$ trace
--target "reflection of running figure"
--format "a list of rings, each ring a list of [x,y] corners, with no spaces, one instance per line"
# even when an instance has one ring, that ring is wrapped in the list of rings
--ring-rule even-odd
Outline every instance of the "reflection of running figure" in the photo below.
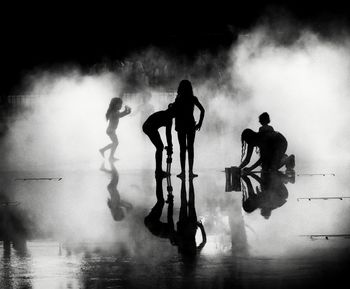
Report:
[[[132,209],[132,205],[129,203],[125,201],[121,200],[119,192],[117,188],[117,187],[119,180],[119,175],[117,170],[114,164],[111,161],[110,166],[111,164],[111,170],[107,170],[104,165],[104,163],[101,167],[102,172],[103,171],[111,174],[111,180],[109,184],[107,185],[107,189],[110,195],[110,197],[107,202],[108,206],[115,221],[120,221],[124,219],[125,215],[125,210],[126,212]]]
[[[203,107],[196,96],[193,95],[193,91],[191,82],[187,80],[182,80],[179,85],[177,92],[177,96],[174,104],[176,112],[175,123],[175,128],[178,133],[178,139],[180,147],[180,155],[181,173],[177,176],[181,178],[185,177],[185,173],[186,149],[188,153],[189,171],[189,178],[199,176],[193,173],[194,149],[195,131],[201,128],[204,117],[205,111]],[[194,111],[194,106],[197,106],[200,111],[200,117],[198,123],[196,123],[193,113]]]
[[[122,103],[123,103],[121,98],[112,98],[108,109],[106,113],[106,118],[109,123],[106,132],[112,141],[113,142],[104,147],[99,150],[103,157],[106,150],[110,149],[110,155],[109,159],[113,161],[118,159],[114,158],[114,154],[119,143],[116,133],[117,126],[118,128],[119,119],[127,115],[131,112],[131,108],[127,106],[126,105],[124,111],[120,112],[121,106],[122,108]]]

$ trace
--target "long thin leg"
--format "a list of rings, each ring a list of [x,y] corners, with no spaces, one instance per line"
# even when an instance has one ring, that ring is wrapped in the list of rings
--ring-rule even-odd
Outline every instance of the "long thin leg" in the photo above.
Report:
[[[180,149],[180,160],[181,170],[181,174],[185,174],[185,170],[186,154],[186,133],[180,132],[178,132],[178,138]]]
[[[189,174],[192,175],[193,175],[193,171],[194,157],[194,145],[195,135],[195,131],[194,131],[187,134],[187,146],[188,152],[189,170]]]
[[[102,156],[104,157],[104,154],[106,150],[110,149],[113,145],[113,143],[111,143],[107,145],[99,150]]]
[[[115,134],[111,134],[110,137],[112,141],[112,145],[110,153],[110,159],[113,159],[114,157],[115,152],[119,143],[118,139],[116,134],[114,133]]]
[[[156,129],[156,131],[150,132],[148,135],[151,141],[156,148],[155,158],[156,162],[156,172],[161,172],[162,170],[162,158],[164,146],[159,133]]]

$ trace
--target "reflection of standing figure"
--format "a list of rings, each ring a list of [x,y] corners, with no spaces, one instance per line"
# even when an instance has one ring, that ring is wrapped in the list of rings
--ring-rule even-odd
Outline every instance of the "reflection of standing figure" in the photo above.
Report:
[[[187,203],[185,181],[182,179],[181,194],[181,203],[179,219],[177,223],[177,230],[175,231],[173,219],[173,201],[172,188],[168,186],[168,198],[167,222],[165,223],[160,221],[165,202],[163,194],[163,189],[162,184],[163,178],[159,177],[156,177],[156,191],[157,201],[149,214],[145,217],[144,222],[145,225],[152,234],[158,237],[170,239],[169,240],[171,244],[178,247],[179,252],[185,256],[194,257],[197,253],[197,251],[202,249],[206,243],[206,234],[202,223],[197,221],[197,217],[194,202],[194,189],[192,180],[190,180],[189,191],[189,200]],[[197,247],[195,238],[198,226],[200,228],[202,236],[202,243]]]
[[[175,102],[176,115],[175,120],[175,128],[178,133],[178,139],[180,147],[180,156],[181,172],[178,176],[182,178],[185,177],[185,173],[186,149],[188,153],[189,171],[189,177],[196,177],[197,175],[193,173],[194,149],[195,131],[200,129],[202,125],[203,120],[205,111],[203,107],[200,103],[197,97],[194,96],[191,82],[187,80],[182,80],[179,85]],[[194,106],[198,107],[200,111],[200,118],[197,124],[196,124],[193,113],[194,111]]]
[[[195,201],[193,181],[191,178],[189,181],[189,200],[187,203],[186,189],[185,182],[182,178],[181,193],[181,203],[179,219],[177,223],[176,244],[178,246],[179,252],[185,255],[192,256],[196,256],[197,250],[201,250],[205,246],[206,242],[206,234],[202,222],[198,222],[195,207]],[[201,244],[197,248],[195,238],[198,226],[200,228],[202,236],[202,240]]]
[[[110,138],[112,142],[99,150],[103,157],[104,157],[104,155],[105,151],[110,149],[110,156],[109,158],[111,161],[118,160],[114,158],[114,154],[119,143],[118,140],[116,133],[116,130],[118,126],[120,118],[125,116],[129,114],[131,111],[130,107],[126,106],[125,107],[124,111],[120,112],[121,106],[122,108],[122,103],[123,103],[121,98],[112,98],[108,109],[106,113],[106,118],[109,123],[106,132],[107,134]]]
[[[119,175],[117,170],[114,164],[111,161],[110,166],[111,164],[111,170],[107,170],[104,166],[104,164],[101,168],[101,170],[107,172],[111,174],[111,180],[109,184],[107,185],[107,189],[110,195],[110,198],[108,198],[107,204],[115,221],[120,221],[124,219],[125,217],[125,212],[126,212],[132,209],[132,205],[128,202],[121,200],[119,192],[117,188],[117,187],[119,180]]]

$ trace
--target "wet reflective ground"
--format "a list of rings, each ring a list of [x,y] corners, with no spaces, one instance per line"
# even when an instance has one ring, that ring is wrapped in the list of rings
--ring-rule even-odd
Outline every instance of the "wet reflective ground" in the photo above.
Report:
[[[241,179],[241,191],[227,190],[225,173],[218,170],[199,171],[199,177],[190,182],[171,177],[171,186],[166,179],[156,180],[151,170],[129,171],[118,168],[118,161],[114,168],[107,164],[96,170],[28,172],[3,172],[1,180],[0,235],[1,241],[0,272],[0,288],[218,288],[304,288],[312,286],[336,286],[347,277],[350,243],[349,237],[350,199],[348,168],[312,168],[307,166],[295,172],[295,180],[284,175],[264,176],[258,174]],[[63,179],[41,180],[27,180],[39,177],[59,177]],[[336,175],[297,175],[304,173],[331,173]],[[197,221],[203,224],[204,238]],[[168,191],[172,191],[173,199],[168,196]]]

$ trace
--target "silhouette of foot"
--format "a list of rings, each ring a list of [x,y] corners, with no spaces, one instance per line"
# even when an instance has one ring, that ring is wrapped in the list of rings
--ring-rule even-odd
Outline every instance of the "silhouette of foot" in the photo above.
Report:
[[[198,177],[198,174],[192,173],[194,172],[189,172],[189,178],[193,178]]]
[[[103,149],[99,149],[99,151],[103,158],[104,158],[104,150]]]
[[[185,172],[181,172],[181,173],[176,176],[180,178],[182,179],[185,178]]]
[[[155,176],[158,178],[165,178],[170,175],[166,172],[164,171],[155,171]]]
[[[118,161],[120,159],[113,157],[109,157],[109,161],[112,162]]]
[[[291,155],[287,158],[285,166],[286,166],[287,170],[293,170],[295,167],[295,157],[293,154]]]

